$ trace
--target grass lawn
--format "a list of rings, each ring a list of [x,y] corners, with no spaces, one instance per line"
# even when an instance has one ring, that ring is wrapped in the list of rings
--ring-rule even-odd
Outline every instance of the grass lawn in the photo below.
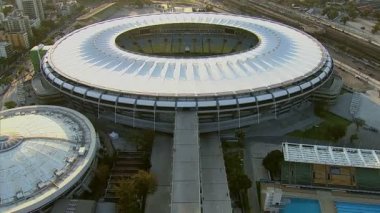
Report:
[[[286,135],[291,136],[305,138],[321,140],[334,140],[334,139],[330,131],[330,127],[333,126],[341,126],[345,128],[346,129],[349,125],[351,122],[343,118],[332,113],[326,111],[325,113],[324,111],[321,117],[324,121],[318,125],[312,127],[303,131],[301,130],[297,130],[292,132]]]

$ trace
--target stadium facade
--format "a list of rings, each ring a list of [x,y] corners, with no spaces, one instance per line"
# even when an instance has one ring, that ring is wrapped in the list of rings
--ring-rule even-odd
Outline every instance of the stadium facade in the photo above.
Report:
[[[99,144],[94,128],[89,120],[81,114],[73,110],[61,107],[40,105],[42,106],[30,106],[0,111],[0,162],[0,212],[43,212],[51,207],[54,201],[61,198],[79,194],[86,190],[93,176],[93,171],[96,166],[96,154]]]
[[[276,118],[308,102],[318,88],[332,82],[333,61],[326,49],[315,39],[303,32],[280,23],[256,18],[232,15],[205,13],[147,15],[121,18],[97,23],[72,32],[56,42],[42,59],[41,72],[47,81],[72,101],[78,109],[115,122],[143,128],[151,128],[159,131],[173,132],[175,112],[181,110],[198,111],[200,133],[235,128],[256,123],[269,118]]]

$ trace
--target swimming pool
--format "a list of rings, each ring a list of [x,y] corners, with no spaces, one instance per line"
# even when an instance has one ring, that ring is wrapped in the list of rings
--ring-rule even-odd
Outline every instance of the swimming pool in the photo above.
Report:
[[[319,202],[317,200],[305,199],[295,198],[291,198],[290,201],[290,203],[285,206],[286,207],[282,209],[281,208],[280,213],[306,213],[304,212],[311,213],[321,213]]]
[[[337,213],[380,213],[380,205],[370,204],[351,203],[343,202],[336,202],[335,204],[337,209]]]

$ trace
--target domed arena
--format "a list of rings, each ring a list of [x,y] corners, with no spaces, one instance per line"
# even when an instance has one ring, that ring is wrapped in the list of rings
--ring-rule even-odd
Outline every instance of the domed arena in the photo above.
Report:
[[[94,128],[88,119],[81,114],[73,110],[61,107],[40,105],[34,106],[21,107],[0,112],[0,194],[0,212],[43,212],[51,206],[54,201],[63,197],[83,192],[82,186],[87,186],[92,177],[92,170],[96,163],[96,155],[98,144]]]
[[[135,127],[149,128],[165,132],[172,132],[174,127],[174,119],[176,111],[188,110],[198,112],[200,133],[240,127],[260,122],[269,118],[277,118],[308,101],[315,91],[331,78],[333,67],[333,62],[328,52],[316,39],[301,31],[277,22],[245,16],[207,13],[175,13],[147,15],[119,18],[98,23],[76,30],[57,41],[44,57],[41,67],[42,73],[50,84],[71,99],[78,108],[85,112],[120,123]]]

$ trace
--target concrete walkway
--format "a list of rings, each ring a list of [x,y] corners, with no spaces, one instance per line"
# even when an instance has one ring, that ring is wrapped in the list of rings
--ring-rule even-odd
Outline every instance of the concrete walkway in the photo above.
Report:
[[[257,192],[256,181],[260,181],[262,179],[269,180],[268,174],[266,170],[262,165],[262,160],[266,155],[268,153],[273,150],[282,148],[281,144],[257,143],[252,142],[254,141],[247,141],[246,139],[245,145],[244,162],[245,172],[252,182],[252,187],[248,189],[248,197],[250,201],[251,208],[250,212],[255,213],[260,212],[260,207]]]
[[[217,133],[211,133],[209,134],[204,134],[200,136],[201,170],[202,201],[202,209],[204,213],[232,213],[231,199],[230,198],[227,179],[224,162],[223,153],[220,140]]]
[[[170,195],[171,191],[172,157],[172,146],[173,142],[171,136],[162,134],[157,134],[155,138],[152,150],[151,161],[152,166],[150,170],[156,178],[157,182],[157,190],[151,195],[147,197],[145,212],[148,213],[165,213],[170,212],[170,203],[171,199]]]
[[[171,199],[171,213],[201,213],[201,208],[200,169],[199,134],[198,119],[197,112],[193,111],[177,111],[175,117],[175,123],[173,147],[173,163]]]

